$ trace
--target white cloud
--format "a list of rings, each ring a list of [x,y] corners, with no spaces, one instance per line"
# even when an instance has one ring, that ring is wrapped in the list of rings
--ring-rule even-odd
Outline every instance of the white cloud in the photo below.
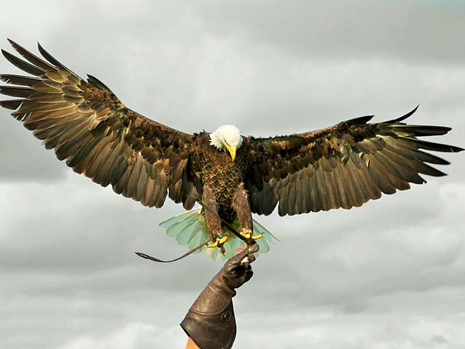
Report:
[[[141,349],[150,347],[155,348],[180,348],[187,343],[187,339],[180,336],[178,327],[172,327],[167,330],[163,328],[158,328],[150,324],[135,323],[131,323],[113,333],[100,337],[84,336],[73,339],[65,345],[57,347],[57,349]]]

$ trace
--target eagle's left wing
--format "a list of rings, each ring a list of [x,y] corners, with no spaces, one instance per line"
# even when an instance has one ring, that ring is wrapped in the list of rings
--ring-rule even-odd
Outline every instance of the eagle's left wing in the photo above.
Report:
[[[444,152],[460,152],[463,148],[420,140],[416,137],[440,135],[446,134],[451,128],[438,126],[425,126],[409,125],[402,122],[416,111],[416,107],[413,111],[399,118],[390,121],[370,124],[372,115],[349,120],[327,128],[311,132],[271,138],[249,138],[251,152],[251,166],[245,180],[246,187],[249,191],[252,211],[259,214],[270,214],[279,202],[279,215],[291,215],[340,208],[350,209],[355,206],[359,206],[371,199],[378,199],[382,193],[392,194],[399,190],[410,189],[409,182],[421,184],[426,182],[419,174],[443,177],[444,173],[426,164],[428,163],[445,165],[449,162],[420,149]]]
[[[0,93],[18,98],[0,101],[0,106],[13,110],[12,115],[17,119],[38,138],[44,141],[45,148],[54,150],[58,159],[63,160],[75,171],[83,174],[102,186],[112,185],[115,192],[141,202],[143,205],[161,207],[165,201],[167,194],[176,202],[182,202],[187,209],[191,209],[195,202],[190,195],[195,195],[198,183],[196,178],[189,169],[190,152],[194,136],[179,131],[147,118],[128,108],[114,95],[110,89],[92,75],[86,81],[60,63],[39,45],[39,50],[46,61],[38,57],[14,42],[10,40],[11,45],[25,58],[25,61],[3,50],[3,54],[11,63],[32,76],[6,74],[0,75],[1,80],[12,85],[8,86],[0,86]]]

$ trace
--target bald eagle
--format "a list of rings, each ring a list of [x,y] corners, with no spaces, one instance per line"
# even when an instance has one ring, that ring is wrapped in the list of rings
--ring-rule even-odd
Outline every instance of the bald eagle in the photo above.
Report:
[[[225,241],[233,239],[224,225],[233,224],[250,243],[267,230],[252,219],[252,213],[269,216],[277,207],[280,216],[322,211],[339,208],[349,209],[397,191],[409,189],[409,183],[421,184],[426,182],[420,175],[441,176],[445,174],[427,164],[447,165],[447,161],[425,151],[458,152],[464,150],[458,147],[420,140],[416,137],[443,135],[450,131],[448,127],[410,125],[402,122],[414,113],[416,109],[401,117],[380,123],[368,123],[373,116],[363,116],[312,132],[265,138],[245,137],[233,125],[224,125],[212,133],[188,134],[171,128],[143,116],[125,106],[108,87],[95,77],[88,75],[87,82],[59,62],[39,45],[40,58],[9,39],[12,46],[25,60],[1,50],[7,60],[30,76],[3,74],[1,80],[13,86],[0,86],[0,93],[17,98],[0,101],[1,106],[13,110],[12,115],[44,143],[46,149],[54,149],[56,156],[76,172],[83,174],[102,186],[111,185],[115,192],[138,201],[149,207],[162,207],[167,196],[190,211],[197,201],[201,201],[204,208],[171,219],[161,224],[168,228],[168,234],[177,236],[178,242],[191,245],[205,237],[210,247],[219,247],[230,254],[235,252],[233,246],[225,250]]]

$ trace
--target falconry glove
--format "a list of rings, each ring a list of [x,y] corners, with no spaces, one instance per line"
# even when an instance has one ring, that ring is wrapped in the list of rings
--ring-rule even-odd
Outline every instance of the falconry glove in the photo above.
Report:
[[[231,258],[226,262],[222,269],[210,282],[201,293],[197,299],[193,304],[182,322],[181,326],[190,338],[202,349],[227,349],[231,348],[234,342],[236,334],[236,325],[233,308],[232,297],[236,294],[235,289],[241,286],[251,278],[253,274],[250,264],[256,259],[253,254],[259,250],[258,244],[254,244],[242,252]]]

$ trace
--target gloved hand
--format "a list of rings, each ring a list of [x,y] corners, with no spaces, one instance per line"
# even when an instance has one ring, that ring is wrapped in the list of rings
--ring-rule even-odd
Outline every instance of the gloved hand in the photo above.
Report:
[[[235,256],[229,259],[224,265],[221,271],[222,277],[228,287],[232,290],[238,288],[248,281],[253,276],[253,272],[250,265],[255,259],[254,253],[258,251],[259,247],[257,243],[251,246]]]
[[[236,295],[235,289],[240,287],[252,277],[253,273],[250,265],[255,259],[253,254],[259,250],[258,244],[254,244],[235,256],[229,259],[224,265],[221,271],[215,276],[201,293],[189,310],[181,324],[182,327],[188,336],[192,338],[199,348],[204,349],[231,349],[236,335],[236,326],[232,302],[232,297]]]

